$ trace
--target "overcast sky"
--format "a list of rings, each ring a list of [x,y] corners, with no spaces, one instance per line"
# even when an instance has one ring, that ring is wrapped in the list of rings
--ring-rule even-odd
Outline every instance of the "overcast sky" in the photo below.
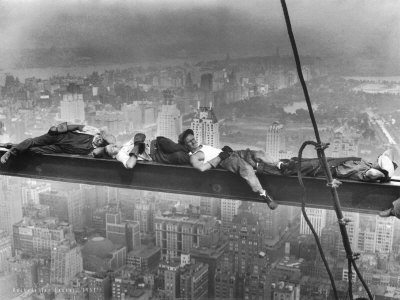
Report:
[[[82,56],[91,56],[97,53],[108,55],[114,53],[121,55],[153,55],[173,53],[190,56],[230,52],[233,55],[272,54],[278,46],[283,53],[289,53],[288,41],[280,0],[138,0],[134,1],[88,0],[0,0],[0,49],[44,48],[57,47],[78,47],[82,49]],[[357,54],[361,53],[397,61],[400,59],[400,0],[287,0],[297,43],[302,54],[324,55],[329,54]]]

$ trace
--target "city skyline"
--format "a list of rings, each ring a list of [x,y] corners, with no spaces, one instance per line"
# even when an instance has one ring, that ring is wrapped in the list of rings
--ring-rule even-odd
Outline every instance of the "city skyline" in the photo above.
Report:
[[[315,137],[288,38],[280,1],[234,1],[209,0],[190,2],[182,0],[95,1],[3,0],[0,6],[0,143],[17,143],[46,133],[50,127],[63,122],[90,125],[113,134],[121,146],[141,131],[149,144],[160,135],[176,141],[183,130],[191,128],[198,142],[220,148],[227,144],[234,150],[251,149],[265,151],[275,162],[296,156],[302,143]],[[236,197],[241,181],[218,182],[218,177],[228,173],[218,170],[198,174],[188,166],[178,167],[186,177],[174,185],[202,183],[198,186],[173,190],[172,184],[179,176],[153,161],[149,165],[164,169],[163,182],[151,182],[152,191],[131,189],[133,180],[139,180],[146,163],[140,163],[136,170],[127,170],[112,158],[103,158],[101,164],[110,166],[110,171],[95,169],[114,181],[109,186],[67,182],[78,178],[55,181],[0,175],[0,298],[33,300],[44,299],[255,299],[332,300],[334,292],[315,241],[299,207],[286,204],[300,202],[300,193],[291,195],[284,179],[260,180],[280,205],[273,211],[249,193],[247,199]],[[360,157],[374,164],[382,152],[389,148],[395,152],[395,162],[400,158],[400,55],[398,51],[400,36],[400,2],[391,0],[379,3],[356,0],[301,1],[287,0],[302,65],[301,69],[309,92],[322,141],[331,143],[325,151],[327,158]],[[361,254],[356,264],[376,299],[395,299],[400,292],[400,219],[384,218],[364,209],[377,195],[358,191],[344,191],[344,218],[352,252]],[[349,275],[346,255],[336,214],[321,197],[322,190],[308,196],[306,211],[319,237],[326,263],[332,272],[340,300],[349,296]],[[352,289],[354,298],[368,296],[353,268]],[[307,146],[302,158],[316,158],[315,149]],[[382,183],[364,184],[356,183],[367,190]],[[228,192],[223,189],[232,182],[238,183]],[[207,187],[214,197],[204,197]],[[84,159],[72,156],[71,163]],[[259,170],[258,160],[252,168]],[[96,164],[96,158],[85,159]]]

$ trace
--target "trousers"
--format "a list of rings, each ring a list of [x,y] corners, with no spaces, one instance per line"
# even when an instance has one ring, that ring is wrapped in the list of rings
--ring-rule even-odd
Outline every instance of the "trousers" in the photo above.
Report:
[[[244,150],[235,151],[226,159],[221,162],[220,165],[222,168],[227,170],[242,177],[247,183],[251,188],[253,192],[261,192],[264,190],[257,176],[256,177],[255,169],[258,163],[262,163],[268,165],[273,165],[275,162],[267,155],[262,151],[256,151],[248,149]]]

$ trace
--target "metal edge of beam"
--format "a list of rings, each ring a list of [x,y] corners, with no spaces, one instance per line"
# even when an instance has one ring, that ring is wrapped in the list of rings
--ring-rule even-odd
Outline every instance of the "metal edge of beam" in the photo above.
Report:
[[[205,172],[200,172],[189,166],[168,165],[151,162],[139,162],[134,169],[129,170],[124,168],[119,162],[109,159],[97,159],[85,156],[58,154],[36,155],[27,154],[21,156],[4,166],[0,166],[0,175],[4,175],[96,185],[102,185],[123,188],[192,195],[239,200],[260,202],[258,195],[252,192],[244,180],[238,176],[222,169],[216,169]],[[394,180],[389,183],[368,183],[344,180],[338,191],[342,206],[344,210],[369,213],[379,211],[390,207],[392,201],[400,197],[400,180]],[[262,184],[281,204],[299,206],[301,200],[302,190],[296,177],[289,177],[273,175],[262,175],[258,177]],[[306,198],[308,206],[318,208],[332,208],[331,194],[324,178],[315,178],[305,177],[304,182],[307,189]],[[6,151],[0,149],[0,156]]]

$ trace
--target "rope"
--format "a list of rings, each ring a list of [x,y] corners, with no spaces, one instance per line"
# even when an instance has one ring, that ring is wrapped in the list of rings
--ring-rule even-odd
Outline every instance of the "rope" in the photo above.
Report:
[[[337,187],[333,182],[332,175],[325,156],[324,149],[326,144],[321,143],[319,132],[305,81],[303,75],[301,67],[300,59],[291,25],[290,19],[285,0],[281,0],[284,15],[288,33],[294,56],[298,75],[304,94],[313,128],[317,143],[317,154],[321,164],[324,168],[327,180],[334,202],[334,208],[338,220],[342,220],[344,219],[338,194],[336,189]],[[344,248],[346,252],[348,261],[349,270],[348,274],[351,275],[351,265],[355,266],[354,258],[345,224],[343,222],[339,222],[339,226],[342,238]],[[356,272],[360,279],[368,295],[370,300],[374,299],[367,285],[363,279],[357,267],[355,267]],[[350,300],[352,300],[352,294],[349,287],[349,292]],[[298,171],[301,172],[300,168]]]
[[[298,161],[297,163],[298,167],[298,171],[297,173],[299,182],[303,190],[301,200],[301,208],[302,214],[313,235],[315,240],[322,260],[329,277],[335,298],[338,299],[337,290],[335,283],[334,278],[330,269],[317,233],[316,232],[311,222],[308,217],[305,207],[306,189],[302,179],[301,169],[301,165],[302,155],[303,151],[307,145],[316,145],[315,141],[307,141],[302,144],[298,153]]]

